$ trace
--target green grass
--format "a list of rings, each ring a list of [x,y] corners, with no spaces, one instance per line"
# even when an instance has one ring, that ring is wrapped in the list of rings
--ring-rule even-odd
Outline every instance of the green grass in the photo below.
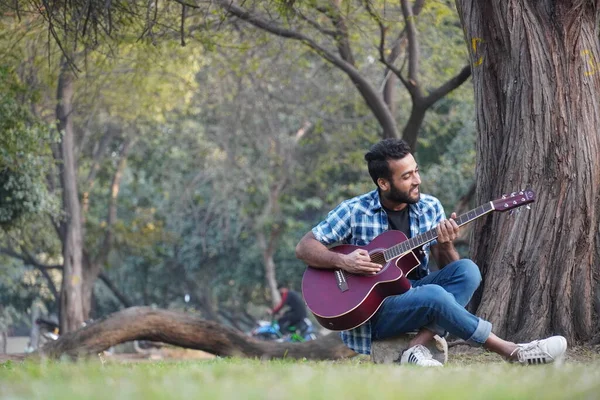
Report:
[[[332,362],[307,362],[289,360],[265,361],[242,359],[216,359],[209,360],[181,361],[159,361],[128,363],[107,362],[103,365],[98,359],[81,362],[8,362],[0,365],[0,399],[183,399],[187,398],[218,399],[373,399],[430,398],[447,400],[456,399],[592,399],[600,397],[600,362],[594,361],[588,363],[568,362],[560,366],[554,365],[526,367],[491,360],[472,364],[452,363],[443,368],[434,369],[391,365],[375,365],[360,359]]]

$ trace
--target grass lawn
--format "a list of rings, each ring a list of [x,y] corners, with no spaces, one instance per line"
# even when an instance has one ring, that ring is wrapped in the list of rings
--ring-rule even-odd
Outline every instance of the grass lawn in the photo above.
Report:
[[[528,367],[506,364],[495,355],[485,352],[464,352],[450,355],[450,362],[443,368],[424,368],[393,365],[375,365],[363,357],[340,361],[319,362],[286,360],[265,361],[245,359],[170,360],[135,362],[93,359],[80,362],[6,362],[0,365],[0,399],[176,399],[191,398],[214,399],[389,399],[414,398],[456,399],[600,399],[600,358],[595,350],[583,350],[570,354],[565,364]]]

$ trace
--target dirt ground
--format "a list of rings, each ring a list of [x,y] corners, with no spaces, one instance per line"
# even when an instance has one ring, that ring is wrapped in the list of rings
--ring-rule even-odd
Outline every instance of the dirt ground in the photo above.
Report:
[[[449,363],[457,363],[461,364],[493,362],[503,362],[502,358],[496,354],[480,348],[471,347],[467,345],[459,345],[449,349],[449,355],[448,359]],[[600,361],[600,345],[596,345],[594,346],[574,346],[568,348],[565,360],[566,362],[587,363],[591,363]]]
[[[111,354],[106,352],[99,355],[99,360],[103,363],[109,363],[114,362],[118,363],[164,361],[193,360],[204,360],[215,359],[214,355],[202,351],[169,346],[166,345],[159,348],[153,348],[139,352],[116,352]],[[504,362],[497,354],[479,348],[471,347],[467,345],[456,345],[449,348],[448,364],[493,363]],[[592,363],[600,361],[600,345],[593,346],[578,346],[570,347],[567,351],[566,361],[580,363]],[[26,354],[21,353],[8,356],[0,354],[0,363],[10,359],[16,360],[26,358]],[[369,356],[358,356],[365,362],[370,362]]]
[[[214,355],[201,351],[167,346],[159,349],[151,349],[146,354],[138,353],[129,353],[106,355],[102,355],[105,362],[140,362],[158,360],[204,360],[216,358]],[[500,356],[496,354],[480,348],[476,348],[465,345],[458,345],[449,349],[448,364],[492,363],[503,362]],[[600,361],[600,345],[594,346],[578,346],[567,349],[566,362],[587,363],[591,363]],[[364,361],[370,361],[369,357],[364,356]]]

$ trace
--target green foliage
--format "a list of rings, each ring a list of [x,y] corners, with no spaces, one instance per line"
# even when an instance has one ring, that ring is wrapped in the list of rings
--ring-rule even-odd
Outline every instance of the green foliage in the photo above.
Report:
[[[455,205],[460,198],[466,194],[469,188],[475,182],[475,121],[466,122],[464,126],[450,143],[445,153],[439,157],[439,162],[421,170],[423,185],[423,192],[432,194],[439,198],[443,205],[448,215],[452,212]]]
[[[179,19],[181,4],[159,2],[158,23],[119,14],[111,40],[97,43],[73,59],[79,69],[75,86],[73,123],[75,128],[78,183],[84,206],[86,256],[101,257],[107,230],[113,234],[113,245],[103,267],[115,284],[137,304],[156,304],[162,307],[199,307],[198,298],[203,294],[218,304],[244,309],[249,302],[267,302],[262,254],[255,237],[282,228],[275,255],[278,280],[298,290],[304,265],[294,257],[294,248],[299,239],[338,202],[374,188],[362,155],[380,136],[380,126],[347,76],[298,42],[277,38],[250,26],[223,18],[221,11],[188,12],[184,47],[179,46]],[[30,212],[45,209],[46,175],[52,165],[50,147],[56,137],[26,111],[33,105],[48,122],[54,115],[58,60],[61,54],[53,43],[46,43],[45,29],[29,30],[16,23],[0,34],[0,48],[6,60],[6,83],[1,86],[2,102],[0,125],[12,129],[15,135],[2,135],[2,170],[8,175],[0,189],[14,191],[3,197],[8,211],[13,231],[18,243],[58,263],[61,246],[47,220],[32,220]],[[420,137],[418,159],[424,173],[424,190],[439,196],[448,210],[471,181],[474,169],[473,144],[472,107],[470,88],[454,92],[428,112]],[[417,22],[423,58],[419,75],[426,92],[457,73],[467,58],[462,36],[451,2],[427,2]],[[377,61],[378,29],[360,3],[346,2],[341,9],[348,21],[356,66],[376,88],[381,84],[383,67]],[[332,21],[316,8],[318,1],[281,1],[255,3],[258,12],[268,11],[282,26],[312,30],[298,12],[329,28]],[[385,17],[390,41],[404,28],[398,5],[374,0],[374,8]],[[107,218],[113,178],[124,156],[128,156],[120,187],[116,222],[108,227]],[[95,287],[99,314],[115,310],[119,306],[103,285]],[[399,126],[408,119],[410,99],[403,89],[399,90]],[[278,198],[278,208],[267,209],[273,186],[285,181]],[[335,53],[337,44],[320,35],[318,41]],[[299,142],[294,136],[306,122],[311,127]],[[60,37],[69,42],[80,25]],[[144,11],[148,3],[131,2],[131,7]],[[191,304],[182,304],[185,292],[192,295]],[[123,151],[128,142],[133,143],[128,154]],[[38,17],[35,27],[47,23]],[[29,82],[26,92],[20,80]]]
[[[27,94],[12,69],[7,66],[0,65],[0,133],[0,200],[0,226],[7,227],[14,223],[24,214],[52,210],[52,200],[46,189],[45,181],[48,170],[52,168],[53,161],[50,149],[50,145],[58,141],[58,135],[51,128],[35,118],[29,111],[23,103],[18,100]]]
[[[9,327],[18,326],[29,326],[31,321],[28,315],[34,302],[38,302],[43,309],[50,309],[57,311],[55,307],[55,300],[47,284],[47,282],[40,272],[29,268],[24,268],[20,263],[5,257],[0,257],[0,275],[2,278],[0,281],[0,331],[4,330]]]
[[[428,112],[427,117],[422,126],[418,141],[418,146],[416,154],[419,164],[425,169],[441,162],[441,158],[448,152],[457,150],[449,148],[454,140],[460,136],[466,136],[470,137],[472,149],[459,149],[463,151],[474,151],[475,128],[473,123],[474,107],[471,82],[467,82],[461,87],[436,103]]]

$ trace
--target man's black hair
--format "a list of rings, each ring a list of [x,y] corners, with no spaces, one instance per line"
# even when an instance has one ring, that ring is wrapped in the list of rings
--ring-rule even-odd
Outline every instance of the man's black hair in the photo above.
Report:
[[[388,163],[389,160],[399,160],[411,153],[410,147],[404,140],[392,138],[382,140],[371,147],[369,151],[365,155],[365,159],[368,164],[368,170],[371,177],[376,185],[379,178],[391,180],[391,172]]]

